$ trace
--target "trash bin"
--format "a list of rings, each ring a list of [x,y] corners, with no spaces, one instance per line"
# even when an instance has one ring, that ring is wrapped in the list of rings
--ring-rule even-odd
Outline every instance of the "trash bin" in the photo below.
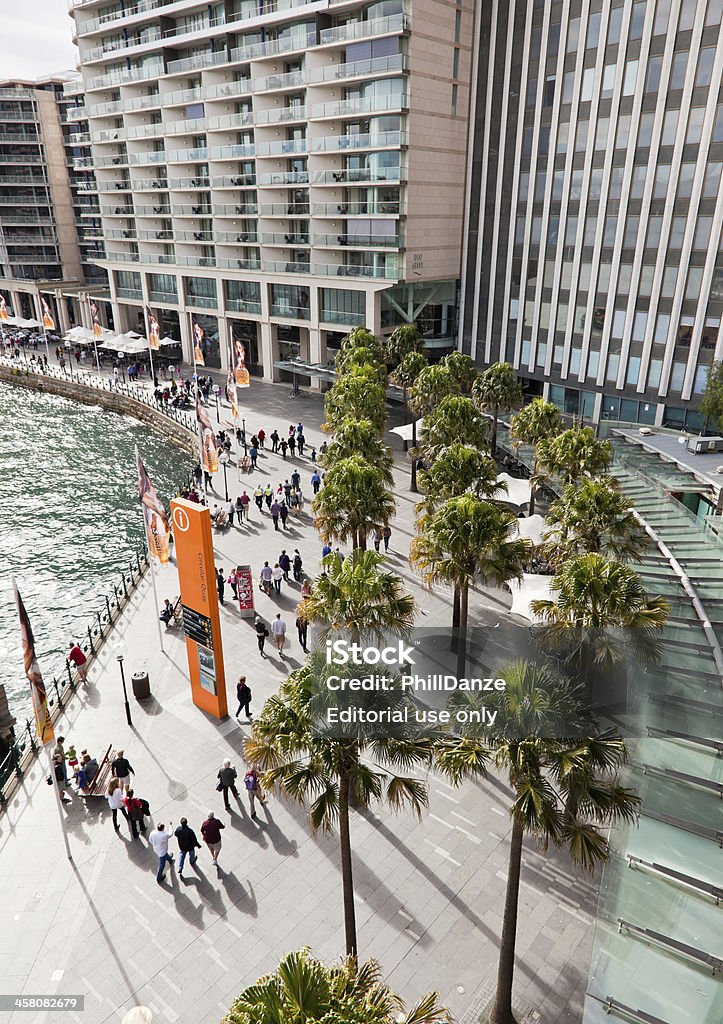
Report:
[[[142,700],[151,696],[148,672],[144,671],[139,671],[132,674],[132,686],[134,697],[138,700]]]

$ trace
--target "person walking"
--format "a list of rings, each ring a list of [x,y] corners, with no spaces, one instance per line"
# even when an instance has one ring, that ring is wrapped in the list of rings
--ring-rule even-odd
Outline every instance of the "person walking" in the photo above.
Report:
[[[289,498],[292,490],[292,485],[290,481],[286,478],[282,486],[284,496],[284,500],[288,503]]]
[[[389,543],[392,533],[392,531],[388,524],[383,528],[382,535],[385,551],[386,553],[389,549]]]
[[[218,867],[218,859],[222,845],[221,832],[225,827],[221,821],[216,818],[213,811],[209,811],[207,819],[202,823],[201,832],[204,840],[212,856],[212,864]]]
[[[134,770],[125,756],[123,750],[118,750],[115,758],[111,764],[111,771],[113,776],[117,778],[122,788],[129,793],[130,781],[130,775],[135,774]]]
[[[282,550],[278,560],[278,563],[283,572],[283,579],[287,584],[290,582],[289,575],[291,568],[291,560],[285,549]]]
[[[254,501],[260,513],[262,512],[262,509],[264,497],[264,491],[260,486],[255,489],[254,494]]]
[[[67,786],[69,781],[68,774],[67,758],[64,746],[65,736],[59,736],[53,749],[52,754],[53,758],[58,760],[61,764],[63,769],[63,783]]]
[[[273,573],[268,561],[265,561],[260,573],[260,582],[261,588],[266,594],[270,596],[272,591],[271,581],[272,583]]]
[[[246,774],[244,778],[244,783],[248,796],[250,807],[250,815],[252,819],[256,819],[255,802],[257,798],[264,807],[266,804],[266,800],[261,791],[259,774],[256,769],[252,767]]]
[[[269,635],[269,631],[262,619],[257,615],[254,623],[257,639],[258,648],[262,658],[265,657],[264,650],[265,640]]]
[[[299,613],[296,619],[296,625],[299,642],[304,652],[307,653],[308,620],[303,615]]]
[[[295,435],[291,434],[288,439],[288,443],[289,453],[292,458],[295,456],[296,446],[296,440]]]
[[[278,523],[281,512],[281,505],[278,500],[274,500],[272,504],[270,509],[275,531],[279,531],[279,527]]]
[[[228,794],[229,788],[238,799],[238,792],[235,781],[237,777],[236,769],[232,766],[230,759],[225,759],[223,765],[217,774],[218,782],[217,788],[222,794],[225,808],[229,813],[231,810],[229,803]]]
[[[87,680],[87,658],[80,645],[76,642],[70,642],[67,660],[75,665],[76,670],[81,681],[84,682]]]
[[[222,568],[217,568],[216,581],[218,597],[220,604],[224,605],[225,579]]]
[[[279,443],[279,447],[281,451],[282,457],[284,460],[287,457],[288,443],[285,439],[281,439]]]
[[[243,520],[249,521],[249,516],[250,498],[245,489],[240,496],[236,500],[238,522],[240,523]]]
[[[310,454],[310,457],[312,464],[316,465],[317,457],[317,452],[316,447],[312,447]]]
[[[311,482],[314,494],[318,495],[321,484],[321,477],[317,470],[315,469],[311,476]]]
[[[235,567],[232,567],[227,581],[231,587],[234,599],[234,600],[238,600],[238,594],[237,571]]]
[[[180,855],[179,858],[178,871],[179,877],[182,877],[186,858],[188,855],[191,866],[195,865],[197,858],[196,850],[201,848],[194,830],[189,827],[187,818],[181,817],[179,827],[173,832],[178,842]]]
[[[284,658],[283,652],[286,630],[286,625],[284,621],[281,617],[281,613],[277,613],[276,617],[273,621],[271,627],[271,632],[277,649],[279,653],[280,659]]]
[[[375,549],[378,553],[380,549],[381,536],[379,530],[375,527],[372,531],[371,537]]]
[[[244,709],[248,723],[252,721],[253,717],[250,710],[250,706],[252,697],[252,692],[246,681],[246,676],[240,676],[236,689],[236,693],[238,701],[238,707],[235,716],[238,719],[240,712]]]
[[[260,449],[265,449],[265,440],[266,434],[263,428],[259,429],[259,430],[257,435]]]
[[[287,522],[289,514],[289,509],[288,505],[282,501],[280,509],[280,515],[282,523],[282,528],[286,529]]]
[[[225,503],[224,507],[227,515],[228,516],[229,526],[233,526],[234,521],[234,517],[236,509],[235,503],[230,500]]]
[[[294,549],[293,566],[293,576],[296,583],[301,581],[303,562],[298,549]]]
[[[165,875],[164,871],[166,864],[173,862],[174,858],[172,854],[168,852],[168,845],[171,837],[169,832],[165,831],[165,823],[159,822],[154,830],[152,830],[148,838],[149,844],[152,847],[158,858],[158,864],[156,876],[157,883],[160,884],[164,881]]]
[[[139,831],[145,833],[145,824],[142,804],[140,799],[135,796],[134,790],[129,789],[124,800],[124,804],[132,838],[135,839],[139,838]]]
[[[264,500],[268,509],[270,510],[272,502],[274,498],[274,491],[272,486],[269,482],[266,486],[264,490]]]
[[[297,490],[300,488],[301,478],[299,471],[295,469],[291,476],[291,482],[290,491],[292,487]]]
[[[276,429],[274,429],[270,436],[272,443],[272,453],[277,453],[279,446],[279,435]]]
[[[251,469],[253,472],[257,467],[258,450],[253,444],[248,451],[249,459],[250,457]]]
[[[284,572],[277,561],[272,569],[272,579],[274,590],[277,595],[280,595],[281,591],[281,584],[284,577]]]
[[[114,830],[117,832],[121,830],[118,822],[118,810],[122,813],[127,822],[129,820],[127,812],[124,805],[124,798],[123,791],[117,778],[112,778],[108,785],[107,794],[106,798],[111,812]]]
[[[297,444],[299,455],[303,456],[304,447],[306,442],[305,435],[301,431],[297,436]]]

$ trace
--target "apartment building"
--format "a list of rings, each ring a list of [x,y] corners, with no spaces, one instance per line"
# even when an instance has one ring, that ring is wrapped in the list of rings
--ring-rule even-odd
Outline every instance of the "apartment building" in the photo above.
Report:
[[[26,81],[0,82],[0,292],[14,315],[42,320],[41,297],[45,300],[59,326],[69,327],[72,314],[63,298],[63,288],[80,288],[84,281],[84,264],[78,242],[77,217],[69,175],[68,158],[61,115],[66,76],[60,74],[36,82]]]
[[[210,4],[192,0],[146,0],[136,4],[80,0],[71,5],[84,85],[115,321],[122,330],[142,325],[144,304],[151,307],[165,334],[179,338],[189,359],[194,325],[203,329],[206,365],[227,367],[233,337],[244,341],[250,371],[274,380],[294,361],[310,370],[326,366],[341,336],[361,323],[380,334],[410,319],[421,323],[430,345],[454,347],[456,340],[468,104],[474,12],[473,0],[396,0],[269,0],[232,0]]]
[[[476,82],[472,113],[460,345],[483,365],[504,358],[514,363],[531,394],[544,393],[568,412],[593,418],[697,428],[703,425],[697,407],[711,361],[723,358],[723,256],[719,245],[723,215],[723,105],[720,94],[723,63],[723,0],[514,0],[481,5],[475,40]]]

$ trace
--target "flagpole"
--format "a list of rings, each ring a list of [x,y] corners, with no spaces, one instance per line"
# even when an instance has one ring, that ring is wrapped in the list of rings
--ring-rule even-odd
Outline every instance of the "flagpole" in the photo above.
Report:
[[[143,521],[143,529],[149,556],[151,572],[151,578],[155,604],[156,608],[156,616],[159,638],[160,649],[162,653],[166,653],[164,648],[163,639],[163,631],[161,627],[160,613],[160,609],[157,591],[155,572],[155,558],[149,544],[148,533],[143,503],[141,502],[141,510]],[[140,480],[140,460],[138,447],[137,444],[135,448],[136,464],[136,470],[139,474]]]
[[[66,853],[69,860],[72,861],[72,855],[69,844],[66,821],[62,806],[63,801],[61,795],[59,782],[55,773],[55,766],[52,751],[50,745],[45,748],[48,756],[50,775],[52,780],[55,793],[57,807],[60,820]]]
[[[95,354],[96,366],[99,377],[101,376],[101,372],[97,344],[97,340],[95,330],[95,321],[96,317],[93,312],[93,300],[88,296],[88,303],[90,315],[90,327],[93,339],[94,353]],[[98,321],[99,325],[100,327],[100,321]]]
[[[241,480],[241,469],[240,464],[241,460],[240,451],[240,443],[237,436],[238,424],[238,395],[233,410],[234,436],[237,449],[237,479],[240,484]],[[236,388],[236,378],[235,374],[236,370],[235,347],[233,328],[229,322],[231,366],[232,383],[234,388]]]
[[[198,377],[196,357],[196,342],[193,319],[191,315],[191,343],[193,358],[195,393],[196,416],[197,422],[197,429],[199,440],[199,460],[202,471],[203,490],[205,498],[208,499],[208,491],[206,483],[206,473],[204,465],[203,452],[203,436],[201,424],[198,418],[198,406],[200,401]]]

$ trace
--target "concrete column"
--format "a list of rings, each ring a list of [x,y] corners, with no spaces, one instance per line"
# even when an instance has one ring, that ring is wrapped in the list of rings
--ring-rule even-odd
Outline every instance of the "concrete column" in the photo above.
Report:
[[[70,329],[70,321],[67,309],[66,300],[62,294],[58,289],[54,294],[58,318],[58,322],[57,326],[60,334],[63,335]]]
[[[229,325],[225,316],[218,315],[217,320],[221,366],[221,369],[227,372],[229,368]]]
[[[276,380],[276,372],[273,367],[275,346],[272,334],[272,325],[266,320],[261,322],[260,327],[260,338],[261,354],[263,369],[263,379],[270,381]]]
[[[191,322],[191,315],[180,311],[179,320],[181,337],[183,360],[185,362],[193,364],[192,333]]]
[[[322,357],[321,350],[322,346],[321,337],[321,330],[317,327],[310,327],[308,332],[309,336],[309,361],[312,363],[318,363],[322,362]],[[321,391],[321,379],[317,377],[311,377],[311,390],[316,391]]]

